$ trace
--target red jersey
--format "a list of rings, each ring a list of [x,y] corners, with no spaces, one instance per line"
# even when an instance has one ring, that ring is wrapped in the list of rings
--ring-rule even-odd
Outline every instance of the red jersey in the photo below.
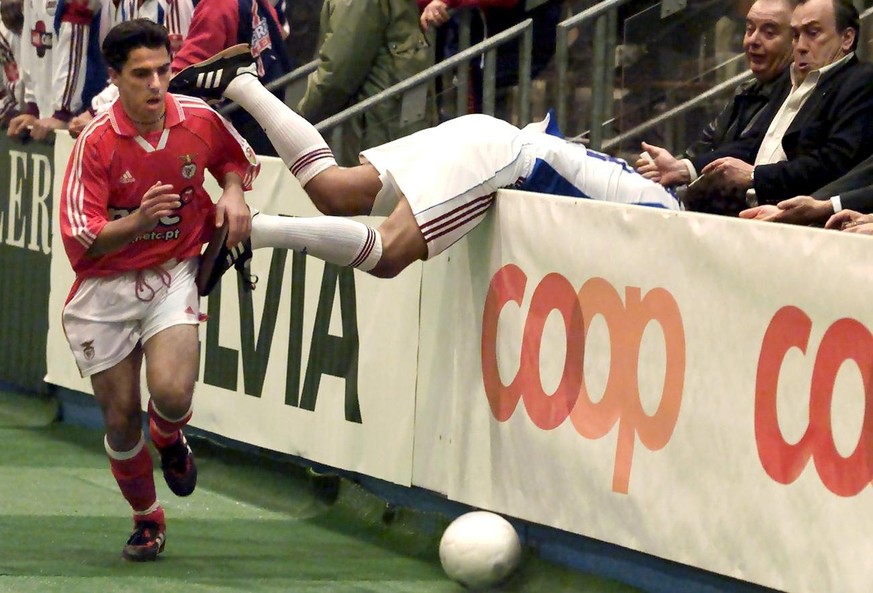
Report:
[[[101,276],[156,266],[174,258],[181,259],[197,255],[211,234],[214,223],[214,203],[202,186],[206,169],[221,182],[230,171],[243,178],[244,189],[249,191],[260,167],[254,152],[230,124],[199,99],[167,93],[165,129],[141,137],[124,111],[120,99],[90,123],[78,138],[67,166],[61,193],[60,226],[65,249],[78,278]],[[146,191],[158,181],[173,186],[183,205],[156,226],[121,249],[98,257],[86,257],[86,253],[107,222],[130,214],[138,208]]]

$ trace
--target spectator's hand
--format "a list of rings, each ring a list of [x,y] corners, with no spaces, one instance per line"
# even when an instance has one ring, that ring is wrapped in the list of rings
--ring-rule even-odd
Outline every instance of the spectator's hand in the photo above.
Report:
[[[768,204],[742,210],[739,214],[740,218],[764,221],[773,221],[775,218],[781,211],[778,206],[774,205]]]
[[[777,205],[780,211],[774,218],[775,221],[791,224],[809,224],[820,223],[827,220],[833,213],[833,206],[830,200],[817,200],[810,196],[796,196],[796,197],[781,201]]]
[[[644,151],[648,153],[652,160],[641,158],[636,162],[637,171],[648,179],[659,183],[663,186],[668,187],[685,184],[690,181],[690,174],[684,163],[677,159],[666,149],[643,142],[642,147]]]
[[[825,224],[825,228],[831,229],[842,230],[849,232],[860,232],[866,234],[873,234],[873,215],[860,213],[852,210],[843,210],[831,216]]]
[[[248,238],[251,233],[251,213],[245,201],[242,186],[242,180],[237,176],[230,173],[225,180],[223,193],[216,204],[215,222],[217,228],[227,223],[228,231],[226,246],[231,248]]]
[[[28,134],[36,119],[33,115],[25,114],[21,114],[11,119],[7,131],[8,137],[21,137]]]
[[[50,117],[37,120],[33,123],[33,127],[31,131],[31,136],[36,140],[43,140],[46,138],[56,130],[60,129],[64,129],[67,127],[67,123],[53,117]]]
[[[702,175],[715,175],[722,186],[737,189],[748,189],[752,188],[752,173],[754,166],[739,159],[732,157],[723,157],[712,162],[705,166],[701,172]]]
[[[71,136],[75,138],[82,132],[84,128],[94,117],[89,111],[86,111],[70,120],[68,130]]]
[[[427,33],[431,24],[436,27],[440,27],[448,21],[450,17],[446,3],[442,0],[433,0],[423,9],[420,19],[420,25],[423,32]]]

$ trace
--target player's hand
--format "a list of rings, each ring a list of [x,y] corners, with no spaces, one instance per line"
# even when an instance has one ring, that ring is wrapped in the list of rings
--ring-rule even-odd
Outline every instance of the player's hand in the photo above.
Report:
[[[873,221],[873,215],[860,213],[852,210],[843,210],[831,216],[825,224],[825,228],[831,229],[842,230],[850,232],[862,232],[869,234],[868,230],[858,230],[860,227],[870,225]]]
[[[33,115],[27,114],[19,114],[10,121],[7,130],[7,134],[9,137],[16,138],[22,137],[29,134],[29,131],[36,119]]]
[[[636,163],[638,172],[648,179],[655,181],[666,187],[670,187],[685,184],[690,181],[690,175],[684,163],[677,159],[666,149],[643,142],[641,146],[650,158],[640,158]]]
[[[47,118],[39,119],[34,122],[31,132],[31,136],[36,140],[43,140],[59,129],[66,129],[67,123],[53,117],[49,117]]]
[[[430,25],[438,27],[446,23],[449,19],[450,15],[446,3],[441,0],[432,0],[423,10],[420,19],[420,26],[423,32],[427,33]]]
[[[743,210],[739,214],[740,218],[764,221],[774,221],[776,216],[781,212],[778,206],[770,204],[765,205],[761,205]]]
[[[215,218],[216,228],[226,224],[228,228],[226,246],[230,248],[247,239],[251,233],[251,213],[245,201],[241,183],[241,180],[227,179],[225,183],[224,191],[216,204],[216,213]]]
[[[720,184],[728,188],[741,189],[750,189],[752,186],[752,173],[754,166],[734,157],[724,157],[716,160],[705,166],[701,172],[702,175],[711,174],[717,176]]]
[[[144,232],[154,229],[162,218],[170,216],[181,206],[180,196],[173,191],[173,186],[169,184],[163,184],[159,181],[146,191],[135,214],[140,218],[140,228]]]
[[[86,111],[81,114],[73,118],[69,123],[68,131],[73,138],[75,138],[82,132],[84,128],[94,117],[89,111]]]

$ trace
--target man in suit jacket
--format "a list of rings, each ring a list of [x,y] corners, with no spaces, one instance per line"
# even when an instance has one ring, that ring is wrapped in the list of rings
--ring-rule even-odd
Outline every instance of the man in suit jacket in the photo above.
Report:
[[[860,163],[844,175],[809,195],[796,196],[779,202],[774,205],[770,204],[760,205],[740,212],[740,216],[745,218],[793,224],[820,225],[826,222],[832,215],[844,211],[853,211],[866,214],[873,213],[873,155]]]
[[[801,0],[792,15],[791,26],[794,37],[794,63],[791,68],[792,87],[782,104],[768,106],[774,113],[761,115],[757,131],[748,136],[692,160],[693,168],[707,178],[708,185],[724,192],[734,191],[745,197],[749,205],[773,204],[790,197],[808,193],[834,180],[873,153],[873,66],[859,63],[854,53],[858,40],[859,14],[849,0]],[[661,184],[671,183],[671,175],[661,175]]]

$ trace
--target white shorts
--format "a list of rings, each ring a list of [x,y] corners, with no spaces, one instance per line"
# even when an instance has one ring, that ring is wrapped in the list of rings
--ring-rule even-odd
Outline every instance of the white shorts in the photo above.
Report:
[[[428,246],[428,258],[438,254],[465,235],[481,221],[493,199],[493,194],[500,188],[513,185],[519,179],[522,147],[518,128],[504,121],[478,113],[453,119],[437,126],[362,152],[362,156],[379,171],[387,197],[381,192],[377,200],[383,207],[373,213],[387,215],[402,195],[407,199]],[[464,138],[477,138],[477,142],[467,142]]]
[[[111,276],[84,279],[63,309],[63,328],[81,374],[86,377],[113,367],[131,353],[138,343],[143,343],[162,330],[177,325],[186,324],[197,325],[200,320],[199,299],[194,281],[199,258],[193,257],[180,262],[172,260],[161,267],[129,272]]]
[[[528,179],[538,162],[545,164],[534,177],[544,182],[541,189],[521,187],[526,190],[632,204],[642,204],[673,209],[680,209],[678,200],[661,186],[642,177],[624,162],[545,133],[549,119],[531,124],[520,130],[507,122],[484,115],[468,115],[451,120],[438,126],[362,152],[362,156],[379,171],[383,187],[376,199],[373,214],[388,215],[402,195],[408,201],[427,244],[429,258],[440,253],[473,229],[484,217],[498,189],[516,186]]]

